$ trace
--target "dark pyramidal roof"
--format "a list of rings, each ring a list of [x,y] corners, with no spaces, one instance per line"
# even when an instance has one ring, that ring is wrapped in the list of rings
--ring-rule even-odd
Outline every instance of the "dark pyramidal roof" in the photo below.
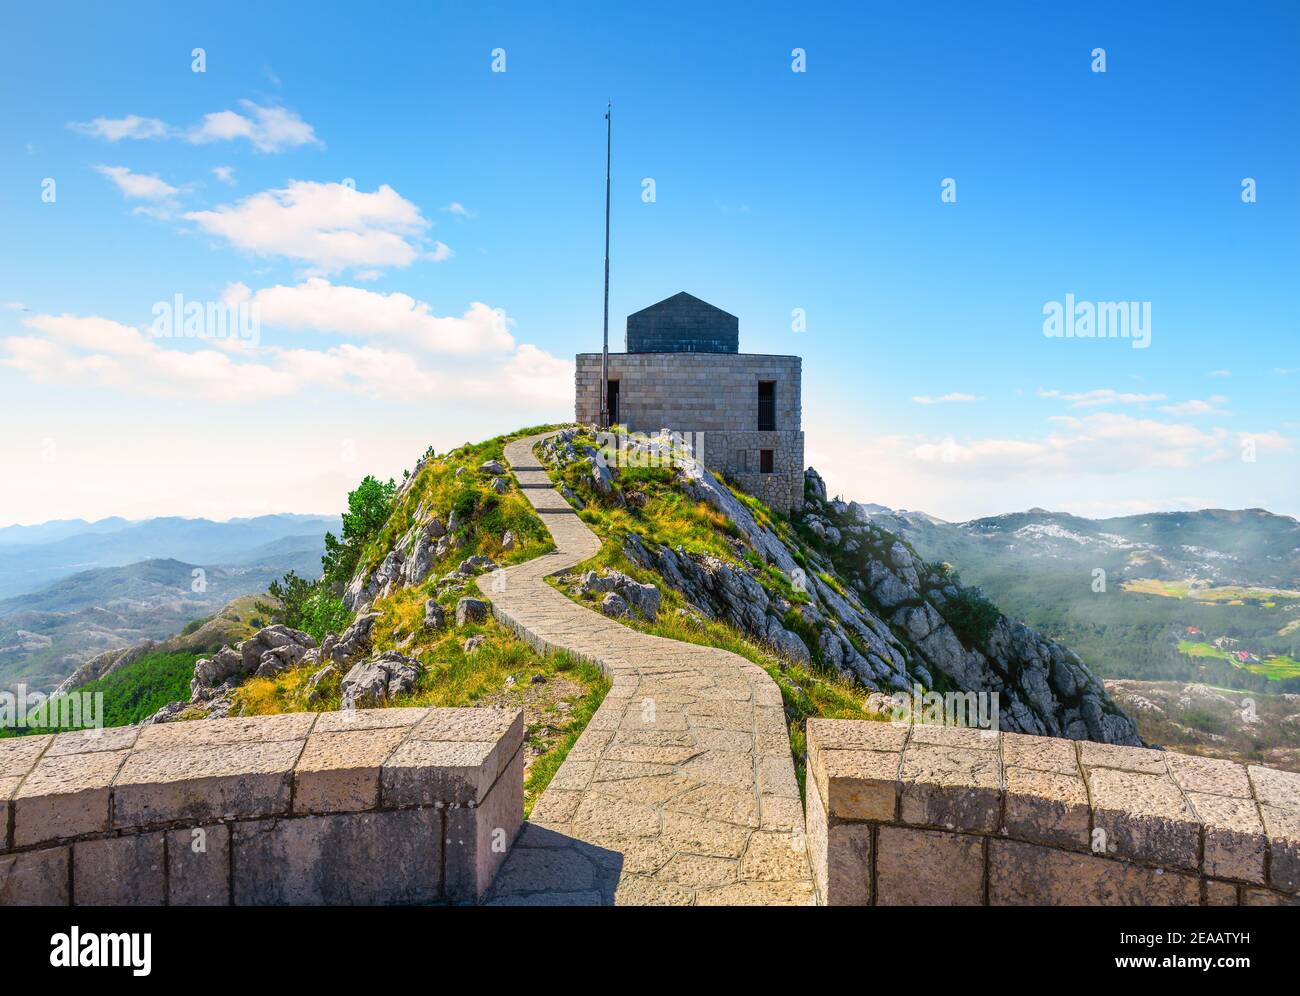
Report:
[[[686,292],[680,292],[627,317],[626,348],[629,353],[664,352],[738,353],[738,318]]]

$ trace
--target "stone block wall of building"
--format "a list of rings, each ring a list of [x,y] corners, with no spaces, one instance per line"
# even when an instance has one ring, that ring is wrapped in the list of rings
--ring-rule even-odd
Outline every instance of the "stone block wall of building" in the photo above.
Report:
[[[0,905],[244,905],[473,903],[484,894],[523,822],[523,712],[505,709],[395,708],[182,722],[0,740]]]
[[[619,422],[631,431],[653,433],[665,428],[677,432],[703,433],[704,463],[724,474],[739,486],[784,512],[799,506],[803,497],[803,434],[801,430],[801,358],[792,356],[728,353],[612,353],[609,357],[609,379],[619,381]],[[576,356],[575,417],[581,423],[597,423],[600,417],[601,353]],[[758,384],[766,380],[775,383],[775,431],[759,432]],[[773,450],[773,474],[760,474],[760,451]]]
[[[821,903],[834,905],[1300,905],[1300,774],[1156,750],[946,727],[835,720],[808,721],[807,830],[810,862]]]
[[[787,512],[802,505],[804,481],[804,434],[800,432],[736,432],[705,432],[702,440],[704,452],[702,458],[705,465],[722,471],[730,482],[774,508]],[[774,460],[773,473],[760,473],[762,450],[772,450]]]

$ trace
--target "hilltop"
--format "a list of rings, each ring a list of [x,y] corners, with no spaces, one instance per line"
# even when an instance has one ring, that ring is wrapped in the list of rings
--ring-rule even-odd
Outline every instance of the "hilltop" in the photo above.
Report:
[[[803,755],[803,723],[810,717],[889,719],[895,692],[971,693],[969,723],[989,718],[974,702],[981,695],[997,707],[1000,728],[1135,744],[1136,728],[1072,652],[1006,617],[944,565],[924,562],[907,542],[857,516],[849,505],[828,500],[816,471],[808,472],[805,509],[783,517],[685,457],[670,467],[619,467],[614,454],[600,451],[586,429],[565,429],[537,450],[561,492],[604,543],[596,558],[553,581],[562,590],[637,629],[732,651],[766,669],[780,689],[797,764]],[[193,665],[187,695],[159,710],[153,721],[363,706],[506,704],[524,707],[528,736],[528,793],[536,799],[609,687],[598,671],[564,656],[541,658],[488,612],[494,569],[534,559],[552,547],[545,526],[500,458],[510,436],[422,457],[400,485],[367,479],[350,497],[340,537],[327,537],[322,579],[312,583],[290,575],[272,587],[271,624]]]

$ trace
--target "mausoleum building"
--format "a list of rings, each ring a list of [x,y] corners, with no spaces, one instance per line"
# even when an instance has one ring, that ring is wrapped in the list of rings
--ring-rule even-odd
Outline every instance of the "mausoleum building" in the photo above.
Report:
[[[683,291],[627,317],[626,353],[609,353],[609,421],[634,432],[654,433],[661,430],[697,434],[697,455],[708,468],[724,473],[731,482],[785,513],[797,508],[803,501],[803,433],[801,429],[801,357],[739,353],[738,318]],[[576,356],[576,419],[584,423],[599,423],[602,354],[586,353]]]

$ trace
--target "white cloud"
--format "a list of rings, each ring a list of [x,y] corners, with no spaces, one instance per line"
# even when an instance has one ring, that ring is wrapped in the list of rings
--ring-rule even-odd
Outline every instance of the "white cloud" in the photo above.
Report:
[[[349,268],[406,267],[425,254],[423,233],[429,225],[417,206],[385,184],[370,194],[344,184],[294,180],[285,188],[268,190],[213,210],[190,212],[184,216],[209,233],[225,239],[233,246],[262,256],[281,256],[299,260],[327,273]],[[450,256],[450,249],[436,242],[432,255],[435,261]]]
[[[23,324],[44,334],[43,338],[14,336],[1,340],[8,354],[0,364],[20,371],[39,383],[109,387],[134,394],[229,402],[243,402],[293,393],[298,386],[282,372],[260,363],[238,363],[225,353],[213,349],[185,350],[163,347],[139,330],[98,316],[84,317],[67,314],[34,316]]]
[[[360,317],[363,304],[369,300],[381,325],[373,335],[394,337],[403,345],[416,344],[422,351],[344,343],[322,350],[251,345],[226,339],[199,342],[158,339],[138,329],[100,316],[37,315],[23,321],[35,334],[0,338],[0,368],[10,368],[38,383],[115,390],[131,396],[247,404],[324,389],[390,402],[489,406],[502,412],[562,412],[572,404],[573,362],[557,358],[528,343],[515,348],[502,313],[476,302],[462,318],[435,319],[425,306],[402,295],[380,295],[354,288],[332,288],[327,284],[302,296],[268,297],[269,307],[284,316],[316,321],[309,307],[335,300],[348,322]],[[465,355],[441,357],[431,364],[426,350],[432,348]],[[234,285],[231,298],[249,299],[248,289]],[[336,291],[350,292],[361,297],[330,297]]]
[[[984,400],[982,397],[970,394],[960,393],[950,393],[938,397],[921,395],[913,396],[911,400],[916,403],[926,405],[959,402],[970,402]]]
[[[240,100],[240,106],[245,113],[225,110],[205,115],[201,123],[188,129],[185,134],[186,141],[195,144],[242,139],[249,141],[259,151],[272,153],[309,144],[323,147],[323,143],[316,137],[313,127],[292,110],[277,106],[262,106],[248,100]]]
[[[164,122],[156,118],[148,118],[135,115],[128,115],[117,119],[98,117],[89,122],[81,123],[71,122],[67,126],[78,133],[114,142],[124,139],[152,139],[165,137],[168,133],[168,128]]]
[[[230,185],[235,185],[234,174],[234,167],[228,166],[216,166],[211,169],[211,173],[221,182]]]
[[[1101,412],[1085,416],[1056,416],[1050,419],[1057,429],[1042,439],[984,438],[961,443],[953,439],[910,441],[905,448],[907,458],[934,471],[959,475],[1006,476],[1020,474],[1110,474],[1165,468],[1187,469],[1239,456],[1242,443],[1249,437],[1260,450],[1288,450],[1289,441],[1276,432],[1258,433],[1230,432],[1220,427],[1204,429],[1188,424],[1136,418],[1126,414]],[[901,441],[895,449],[905,449]]]
[[[160,119],[131,114],[120,118],[97,117],[85,123],[70,122],[67,127],[81,134],[113,142],[125,139],[160,139],[180,138],[192,144],[203,144],[221,141],[246,140],[259,151],[273,153],[306,145],[323,146],[312,125],[304,121],[295,111],[276,105],[261,105],[249,100],[240,100],[241,111],[224,110],[206,114],[199,123],[184,129],[173,128]]]
[[[380,293],[352,286],[336,285],[319,276],[294,286],[279,285],[252,292],[241,284],[230,285],[223,298],[229,303],[248,301],[256,307],[261,325],[341,335],[402,340],[429,352],[462,355],[511,351],[515,341],[509,330],[510,321],[504,313],[476,301],[459,317],[438,317],[429,304],[402,293]]]
[[[1165,394],[1141,394],[1116,391],[1112,389],[1097,389],[1089,391],[1074,393],[1066,393],[1056,390],[1039,390],[1038,395],[1044,398],[1056,398],[1071,402],[1072,407],[1080,408],[1122,404],[1142,404],[1167,400]]]
[[[1231,376],[1231,371],[1227,369],[1216,369],[1208,372],[1208,376],[1214,378],[1225,378]]]
[[[1160,410],[1165,413],[1178,416],[1188,416],[1209,415],[1224,416],[1232,414],[1221,407],[1229,400],[1223,395],[1215,395],[1206,400],[1194,399],[1166,406],[1162,406]]]
[[[473,212],[469,211],[461,202],[454,201],[440,209],[444,212],[449,213],[460,218],[471,218],[475,216]]]
[[[126,198],[153,201],[165,201],[173,198],[180,192],[178,188],[167,183],[157,176],[132,173],[127,167],[98,165],[94,169],[111,180]]]

